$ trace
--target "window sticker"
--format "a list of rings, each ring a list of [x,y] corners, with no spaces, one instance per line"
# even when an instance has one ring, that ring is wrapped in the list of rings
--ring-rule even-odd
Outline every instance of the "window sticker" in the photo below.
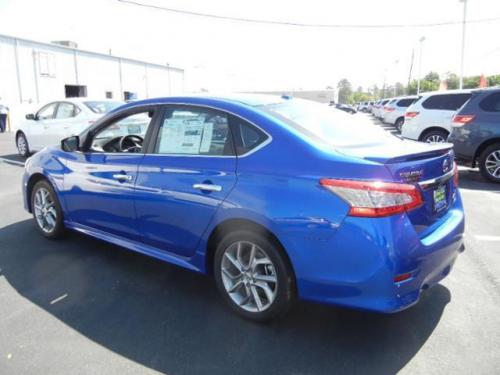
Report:
[[[203,128],[203,132],[200,149],[200,153],[208,153],[210,150],[213,134],[213,124],[212,122],[208,122],[206,123],[205,123]]]
[[[199,119],[174,119],[165,119],[162,128],[161,140],[159,150],[160,153],[187,154],[198,154],[200,146],[203,130],[203,121]]]

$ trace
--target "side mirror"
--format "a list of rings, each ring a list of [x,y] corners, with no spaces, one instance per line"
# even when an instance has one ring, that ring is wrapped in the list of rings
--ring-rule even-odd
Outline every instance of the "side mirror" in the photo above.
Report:
[[[26,116],[25,116],[27,120],[36,120],[36,116],[33,114],[26,114]]]
[[[79,150],[80,141],[79,136],[73,136],[66,138],[61,141],[61,147],[63,151],[70,152],[74,152]]]

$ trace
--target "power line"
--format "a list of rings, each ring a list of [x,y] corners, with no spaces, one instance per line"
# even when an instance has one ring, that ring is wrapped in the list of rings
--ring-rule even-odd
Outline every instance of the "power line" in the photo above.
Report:
[[[270,20],[228,16],[215,14],[198,12],[155,5],[133,0],[116,0],[131,5],[154,9],[174,13],[193,16],[232,21],[259,24],[300,27],[313,28],[339,28],[379,29],[402,28],[419,28],[445,26],[462,24],[462,21],[448,21],[417,24],[320,24],[293,22],[286,21]],[[500,17],[487,18],[472,20],[467,20],[466,24],[493,22],[500,21]]]

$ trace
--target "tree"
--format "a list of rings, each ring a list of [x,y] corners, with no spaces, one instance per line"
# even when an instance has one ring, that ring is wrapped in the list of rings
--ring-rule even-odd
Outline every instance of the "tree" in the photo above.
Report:
[[[457,74],[449,72],[445,73],[446,78],[445,81],[447,85],[447,89],[449,90],[458,89],[459,87],[459,78]]]
[[[464,77],[463,82],[463,88],[466,89],[478,88],[480,83],[480,76],[473,76],[469,77]]]
[[[489,76],[487,79],[488,81],[488,86],[490,87],[495,86],[499,86],[500,84],[500,74],[496,75]]]
[[[396,96],[401,96],[405,94],[405,87],[401,82],[397,82],[395,85],[395,92]]]
[[[352,86],[350,82],[346,79],[345,78],[341,80],[340,80],[337,85],[338,89],[338,102],[341,103],[348,103],[351,98],[352,94]]]

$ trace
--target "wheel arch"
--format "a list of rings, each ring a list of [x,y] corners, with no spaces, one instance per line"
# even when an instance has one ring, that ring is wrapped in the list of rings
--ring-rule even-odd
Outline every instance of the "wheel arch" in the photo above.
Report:
[[[500,137],[494,137],[496,138],[491,138],[484,141],[478,146],[474,154],[474,157],[472,161],[472,167],[475,167],[478,159],[483,151],[488,147],[495,144],[500,144]]]
[[[26,188],[26,194],[28,209],[29,212],[32,213],[31,201],[31,197],[34,186],[40,181],[44,180],[46,181],[53,186],[49,179],[43,174],[38,172],[33,174],[32,174],[28,180]]]
[[[436,126],[432,126],[427,128],[421,133],[421,134],[419,137],[419,141],[422,141],[426,135],[433,131],[439,131],[445,133],[446,133],[447,136],[449,136],[450,132],[446,129],[442,127]]]
[[[288,253],[285,247],[275,234],[263,225],[249,219],[237,218],[228,218],[215,226],[208,237],[206,248],[205,260],[206,272],[208,274],[212,274],[213,270],[214,257],[218,242],[222,239],[225,234],[237,229],[246,229],[265,236],[279,249],[284,256],[287,263],[291,270],[294,282],[296,281],[295,271]]]

